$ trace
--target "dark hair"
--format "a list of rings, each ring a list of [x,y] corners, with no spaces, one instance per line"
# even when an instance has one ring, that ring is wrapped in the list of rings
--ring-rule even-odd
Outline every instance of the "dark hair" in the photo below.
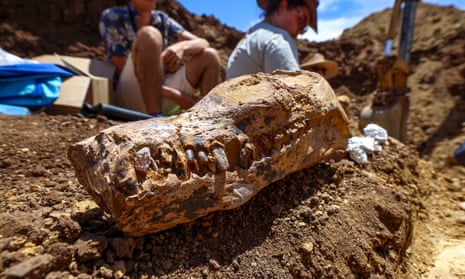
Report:
[[[271,15],[271,14],[279,9],[279,7],[281,0],[269,0],[268,3],[268,4],[265,10],[265,16]],[[292,9],[297,7],[300,6],[306,6],[306,2],[303,0],[287,0],[288,4],[288,9]]]

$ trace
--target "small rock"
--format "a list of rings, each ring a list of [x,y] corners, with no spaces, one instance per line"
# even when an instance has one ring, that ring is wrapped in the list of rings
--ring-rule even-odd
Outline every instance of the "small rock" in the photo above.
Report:
[[[336,205],[331,205],[327,210],[328,215],[332,215],[338,212],[339,212],[340,206]]]
[[[215,259],[210,259],[209,261],[210,267],[214,270],[218,270],[222,267],[221,266]]]
[[[22,262],[7,269],[3,274],[7,278],[40,278],[41,275],[49,273],[53,268],[54,263],[56,259],[52,255],[48,254],[44,254],[42,255],[38,255],[28,259]]]
[[[108,278],[109,279],[113,277],[113,272],[110,268],[105,265],[104,265],[100,267],[99,271],[100,275],[104,278]]]
[[[306,255],[312,254],[310,253],[312,252],[314,247],[313,243],[309,242],[304,242],[306,243],[303,243],[301,247],[301,251]]]
[[[11,239],[9,236],[8,238],[4,238],[0,239],[0,251],[2,251],[6,249],[8,247],[11,240]]]
[[[310,207],[314,208],[318,207],[319,203],[320,205],[320,200],[316,197],[311,197],[309,203]]]
[[[123,278],[127,271],[126,268],[124,261],[117,261],[112,267],[112,268],[114,275],[115,278]]]
[[[106,238],[102,236],[96,235],[87,235],[77,240],[74,246],[76,249],[76,259],[80,262],[84,262],[88,260],[101,258],[103,251],[108,247],[108,242]]]
[[[11,251],[20,249],[27,241],[27,237],[22,235],[18,235],[20,236],[15,236],[10,239],[10,241],[8,241],[8,249],[11,250]]]
[[[124,258],[132,258],[134,250],[136,246],[136,243],[133,237],[123,237],[121,238],[114,238],[111,242],[111,246],[117,258],[121,259]]]
[[[86,200],[84,201],[78,202],[74,204],[72,210],[71,214],[71,218],[72,218],[81,224],[83,224],[91,220],[99,219],[103,214],[103,211],[94,201],[90,200]]]
[[[79,266],[77,262],[73,261],[69,264],[68,269],[73,275],[75,275],[79,274]]]
[[[305,206],[305,207],[302,208],[299,213],[300,216],[306,218],[311,217],[313,212],[311,208]]]
[[[45,278],[46,279],[56,279],[69,278],[73,278],[72,274],[66,271],[64,272],[56,271],[52,271],[54,272],[50,272]]]
[[[327,192],[325,192],[321,194],[320,198],[324,200],[326,202],[328,202],[333,199],[331,197]]]
[[[60,212],[52,212],[49,216],[54,219],[56,223],[54,225],[52,228],[60,233],[60,236],[70,242],[75,240],[80,236],[81,230],[81,226],[77,222],[72,219],[71,218],[69,214]]]
[[[56,258],[55,269],[62,270],[67,266],[69,266],[72,260],[72,256],[74,253],[74,247],[66,243],[58,242],[54,243],[47,247],[47,252]]]
[[[301,227],[305,227],[308,225],[304,222],[298,222],[297,225],[298,227],[303,228]]]

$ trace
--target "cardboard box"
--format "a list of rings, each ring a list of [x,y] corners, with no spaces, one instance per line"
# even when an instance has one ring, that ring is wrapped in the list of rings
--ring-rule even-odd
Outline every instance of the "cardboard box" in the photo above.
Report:
[[[64,80],[60,89],[60,94],[58,99],[53,103],[52,107],[47,108],[47,112],[51,114],[78,114],[84,102],[88,102],[87,97],[91,91],[91,80],[89,77],[81,76],[74,76]]]
[[[115,71],[114,66],[108,63],[94,59],[76,57],[59,55],[44,55],[35,57],[32,59],[44,63],[52,63],[62,66],[75,73],[76,75],[64,80],[60,91],[60,95],[52,107],[47,109],[48,113],[61,114],[65,114],[69,113],[73,114],[78,112],[84,103],[95,105],[100,103],[113,104],[113,76]]]

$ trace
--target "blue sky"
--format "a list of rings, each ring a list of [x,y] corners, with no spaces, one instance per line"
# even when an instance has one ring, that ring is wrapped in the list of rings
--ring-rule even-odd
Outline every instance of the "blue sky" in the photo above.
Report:
[[[320,4],[318,10],[318,27],[319,31],[317,35],[310,28],[302,37],[312,41],[323,41],[338,37],[347,28],[351,28],[363,19],[374,12],[379,12],[394,5],[395,0],[320,0]],[[212,15],[219,19],[222,23],[235,28],[241,31],[246,31],[248,28],[261,19],[261,11],[256,4],[256,0],[236,0],[232,1],[218,0],[177,0],[181,4],[191,12],[198,15]],[[452,6],[465,11],[465,0],[428,0],[422,2],[445,6]],[[389,23],[385,23],[387,28]]]

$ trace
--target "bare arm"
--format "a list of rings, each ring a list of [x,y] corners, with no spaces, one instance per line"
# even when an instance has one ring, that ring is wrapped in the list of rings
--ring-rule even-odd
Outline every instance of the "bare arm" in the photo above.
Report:
[[[179,35],[178,42],[173,45],[175,46],[184,49],[184,53],[187,55],[194,55],[209,47],[209,43],[204,39],[197,36],[187,31],[185,31],[180,34]]]
[[[179,40],[174,44],[168,47],[163,51],[162,55],[164,63],[170,71],[174,71],[178,68],[182,58],[186,55],[194,55],[200,52],[204,49],[209,47],[209,43],[204,39],[196,36],[188,31],[183,31],[179,36]],[[115,66],[117,74],[120,75],[125,64],[127,59],[126,57],[118,56],[113,56],[111,59],[112,64]]]
[[[204,39],[196,36],[188,31],[185,31],[180,34],[177,42],[167,47],[162,53],[162,58],[164,63],[169,71],[174,71],[178,69],[182,60],[185,55],[194,55],[200,52],[209,47],[209,43]]]

